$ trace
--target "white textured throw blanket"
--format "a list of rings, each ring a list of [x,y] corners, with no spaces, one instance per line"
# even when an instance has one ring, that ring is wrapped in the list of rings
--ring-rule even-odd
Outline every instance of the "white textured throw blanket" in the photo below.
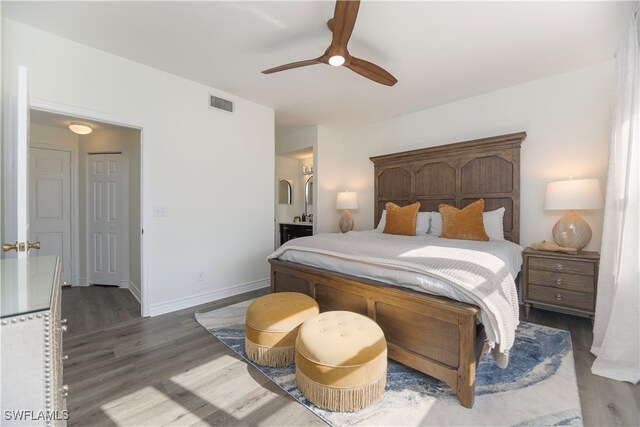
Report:
[[[515,245],[510,242],[473,242],[421,236],[391,236],[375,232],[350,232],[346,234],[323,234],[291,240],[276,250],[269,258],[279,258],[297,261],[295,254],[313,254],[342,261],[347,260],[359,266],[362,271],[362,265],[413,273],[417,278],[416,283],[421,284],[420,275],[436,279],[454,287],[456,291],[481,309],[480,317],[485,328],[494,359],[500,368],[507,367],[509,350],[513,345],[516,328],[519,322],[518,298],[513,276],[506,264],[499,257],[484,251],[494,245]],[[326,267],[326,262],[314,266]],[[423,291],[429,292],[428,287],[424,287]]]

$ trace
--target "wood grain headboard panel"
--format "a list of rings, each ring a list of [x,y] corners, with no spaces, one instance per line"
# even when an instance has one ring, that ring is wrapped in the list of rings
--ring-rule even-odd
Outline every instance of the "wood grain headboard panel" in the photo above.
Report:
[[[463,208],[479,198],[485,198],[485,212],[503,207],[505,211],[503,226],[506,239],[519,243],[520,231],[520,147],[526,136],[525,132],[511,134],[373,157],[369,159],[374,163],[375,197],[375,225],[377,226],[387,201],[403,206],[417,202],[421,203],[420,211],[438,211],[439,204],[444,203]]]

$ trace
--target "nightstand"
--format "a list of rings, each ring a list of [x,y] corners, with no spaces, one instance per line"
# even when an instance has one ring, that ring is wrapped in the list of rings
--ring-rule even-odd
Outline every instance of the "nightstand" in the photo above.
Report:
[[[599,260],[600,256],[598,252],[582,251],[575,255],[571,255],[555,252],[539,251],[528,248],[523,253],[524,258],[522,287],[525,310],[525,317],[528,317],[532,306],[550,310],[589,317],[593,320],[595,309]]]

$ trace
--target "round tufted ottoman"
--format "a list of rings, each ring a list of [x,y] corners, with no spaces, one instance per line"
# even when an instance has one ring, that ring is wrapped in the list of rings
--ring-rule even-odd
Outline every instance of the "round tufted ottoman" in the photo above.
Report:
[[[299,327],[303,322],[319,313],[319,307],[314,299],[302,293],[290,292],[268,294],[257,299],[248,307],[246,314],[245,337],[245,350],[248,358],[261,365],[273,367],[279,367],[291,365],[294,361],[295,355],[295,342]]]
[[[296,365],[296,383],[305,397],[317,406],[334,411],[357,411],[367,406],[382,396],[386,384],[387,364],[387,344],[382,330],[373,320],[360,314],[344,311],[329,311],[305,321],[300,328],[296,343],[295,361]]]

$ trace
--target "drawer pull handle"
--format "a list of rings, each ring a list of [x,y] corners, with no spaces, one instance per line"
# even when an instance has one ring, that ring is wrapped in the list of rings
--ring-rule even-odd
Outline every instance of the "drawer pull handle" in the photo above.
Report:
[[[63,325],[68,323],[68,319],[64,318],[65,319],[61,319],[60,323],[63,324]]]
[[[562,295],[561,294],[557,294],[556,296],[556,300],[559,301],[563,300],[562,299]]]
[[[558,278],[556,281],[557,286],[558,285],[561,285],[562,283],[562,278]]]
[[[563,268],[562,264],[557,264],[556,267],[557,270],[559,271],[563,270]]]
[[[66,332],[68,330],[68,326],[66,325],[62,325],[60,329],[61,329],[62,332]]]
[[[60,359],[64,360],[68,360],[69,359],[69,355],[65,355]]]

